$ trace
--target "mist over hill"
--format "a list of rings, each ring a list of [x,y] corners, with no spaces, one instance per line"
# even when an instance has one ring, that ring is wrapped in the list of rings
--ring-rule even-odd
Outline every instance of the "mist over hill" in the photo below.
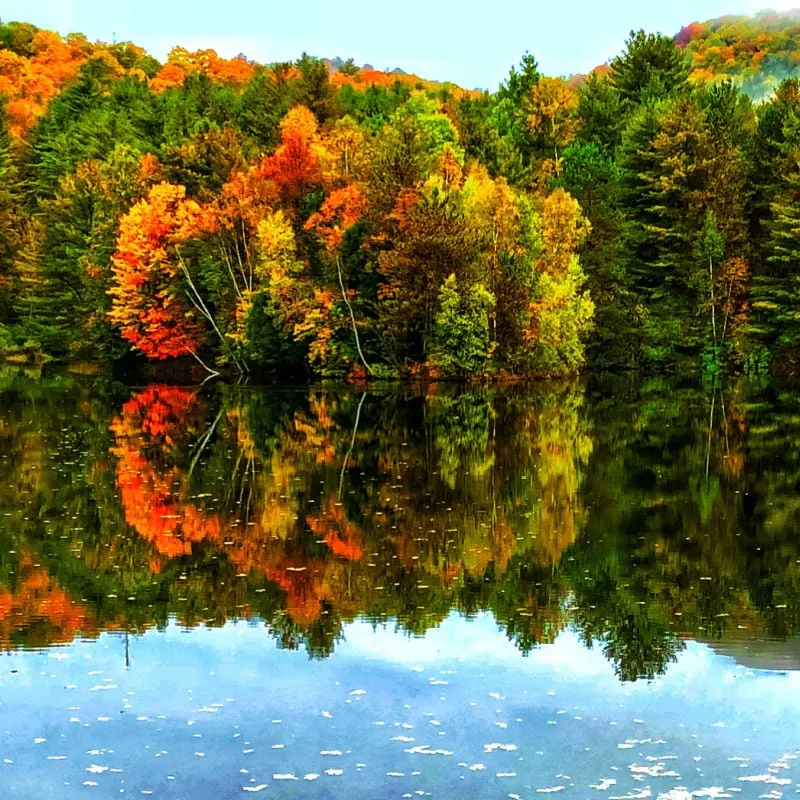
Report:
[[[726,16],[704,22],[694,22],[684,27],[675,37],[675,41],[684,51],[691,68],[691,80],[698,82],[714,82],[731,79],[751,98],[758,100],[773,93],[782,80],[800,75],[800,9],[782,13],[767,11],[750,16]]]

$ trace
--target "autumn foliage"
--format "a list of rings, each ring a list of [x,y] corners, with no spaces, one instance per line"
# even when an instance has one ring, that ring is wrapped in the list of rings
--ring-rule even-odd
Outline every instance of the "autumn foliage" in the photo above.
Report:
[[[282,120],[280,126],[281,141],[274,154],[262,162],[260,172],[263,179],[273,181],[278,188],[283,200],[290,204],[298,202],[311,188],[321,181],[321,151],[317,136],[317,121],[312,113],[305,107],[299,106],[290,111]]]
[[[0,24],[0,92],[7,97],[0,119],[0,348],[18,360],[81,359],[111,363],[137,354],[157,362],[183,358],[194,376],[286,374],[341,379],[409,378],[448,379],[575,375],[587,365],[617,369],[665,364],[678,358],[734,370],[763,369],[772,349],[786,350],[786,363],[796,363],[792,235],[798,215],[795,57],[796,19],[789,14],[691,24],[676,38],[633,31],[622,53],[586,79],[543,76],[532,54],[526,54],[495,92],[471,92],[411,76],[303,55],[293,63],[262,65],[204,50],[173,49],[163,65],[133,44],[91,44],[79,36],[62,37],[21,23]],[[772,100],[757,107],[744,95],[760,88]]]
[[[55,97],[65,84],[76,76],[80,68],[96,49],[80,36],[65,40],[54,32],[41,30],[35,33],[29,47],[30,56],[19,54],[10,49],[0,49],[0,94],[7,97],[7,109],[12,133],[19,136],[25,134],[45,111],[49,102]]]
[[[435,91],[442,88],[442,84],[421,78],[415,75],[396,71],[390,72],[366,68],[357,70],[352,74],[336,70],[331,76],[331,83],[334,87],[351,86],[357,89],[364,89],[371,86],[388,88],[398,84],[416,89]],[[466,90],[452,84],[446,84],[447,88],[451,89],[457,98],[464,96],[476,96],[480,94],[477,90]]]
[[[175,47],[170,52],[166,63],[150,82],[152,90],[159,93],[170,87],[181,86],[187,75],[198,73],[205,75],[214,82],[240,89],[254,74],[254,65],[243,57],[228,59],[221,58],[213,49],[208,49],[191,52],[181,47]]]
[[[202,329],[192,318],[186,299],[180,292],[181,259],[179,246],[197,232],[202,220],[202,211],[195,201],[186,198],[184,187],[163,183],[153,187],[146,199],[137,203],[121,221],[116,253],[113,258],[115,282],[110,291],[113,301],[110,319],[120,327],[123,337],[150,358],[164,359],[196,352],[202,340]]]
[[[0,652],[14,649],[17,638],[27,632],[27,643],[32,646],[41,646],[69,642],[80,635],[88,637],[97,634],[97,627],[87,606],[74,600],[48,573],[46,569],[35,563],[33,553],[23,553],[14,591],[0,587]]]
[[[220,519],[191,504],[182,503],[181,494],[184,473],[169,462],[170,451],[191,429],[189,420],[201,410],[197,397],[193,392],[175,387],[153,385],[124,404],[119,415],[110,424],[116,441],[111,451],[117,460],[117,483],[127,522],[138,534],[153,545],[159,555],[169,558],[191,554],[193,544],[208,540],[217,541],[221,534]]]
[[[697,83],[714,82],[729,77],[738,82],[754,98],[759,99],[773,92],[782,80],[794,74],[800,67],[800,16],[794,11],[783,14],[765,11],[751,16],[728,16],[706,22],[694,22],[682,28],[675,38],[676,43],[685,51],[691,66],[691,79]]]
[[[366,209],[366,200],[361,190],[357,184],[351,184],[343,188],[335,190],[328,195],[319,211],[309,217],[305,225],[305,230],[313,230],[317,232],[328,250],[333,254],[339,251],[345,232],[358,222],[364,214]]]

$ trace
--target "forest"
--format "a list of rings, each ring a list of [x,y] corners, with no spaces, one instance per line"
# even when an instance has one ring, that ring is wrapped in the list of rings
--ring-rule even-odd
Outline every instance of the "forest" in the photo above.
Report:
[[[294,374],[325,378],[495,378],[572,376],[584,370],[766,374],[800,371],[800,301],[797,290],[800,249],[800,80],[792,76],[800,42],[796,16],[763,15],[690,25],[674,37],[632,31],[621,54],[587,76],[564,79],[541,74],[534,56],[526,53],[495,92],[479,91],[302,55],[296,62],[264,65],[176,47],[163,65],[132,43],[103,44],[12,22],[0,25],[0,354],[9,363],[79,362],[104,367],[183,362],[205,375]]]

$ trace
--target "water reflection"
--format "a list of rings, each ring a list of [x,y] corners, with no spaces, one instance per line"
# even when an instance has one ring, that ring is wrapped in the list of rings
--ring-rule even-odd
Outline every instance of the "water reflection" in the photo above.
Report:
[[[741,384],[724,388],[626,380],[585,386],[550,384],[525,388],[421,391],[148,386],[137,391],[105,381],[58,376],[44,380],[9,371],[0,375],[0,645],[5,650],[62,643],[110,629],[136,634],[176,619],[184,626],[219,626],[232,619],[260,620],[279,644],[322,659],[335,649],[347,622],[395,622],[407,634],[421,635],[456,611],[469,617],[488,610],[523,654],[571,628],[588,648],[600,648],[622,681],[663,674],[689,639],[710,640],[733,655],[757,648],[760,665],[787,665],[785,640],[800,632],[800,544],[798,522],[800,395]]]

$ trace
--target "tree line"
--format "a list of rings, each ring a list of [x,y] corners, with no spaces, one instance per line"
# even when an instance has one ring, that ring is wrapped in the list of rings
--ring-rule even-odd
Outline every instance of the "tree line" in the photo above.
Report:
[[[12,22],[0,27],[0,92],[5,96],[0,122],[0,352],[10,361],[92,361],[107,364],[184,359],[211,373],[303,372],[323,377],[410,377],[567,376],[586,368],[794,373],[800,364],[796,263],[800,255],[800,82],[788,78],[765,103],[755,104],[731,81],[698,79],[690,51],[666,36],[632,32],[621,55],[583,80],[543,76],[528,53],[494,94],[346,67],[332,75],[324,62],[305,55],[296,62],[265,66],[176,48],[164,66],[131,44],[100,45]]]

